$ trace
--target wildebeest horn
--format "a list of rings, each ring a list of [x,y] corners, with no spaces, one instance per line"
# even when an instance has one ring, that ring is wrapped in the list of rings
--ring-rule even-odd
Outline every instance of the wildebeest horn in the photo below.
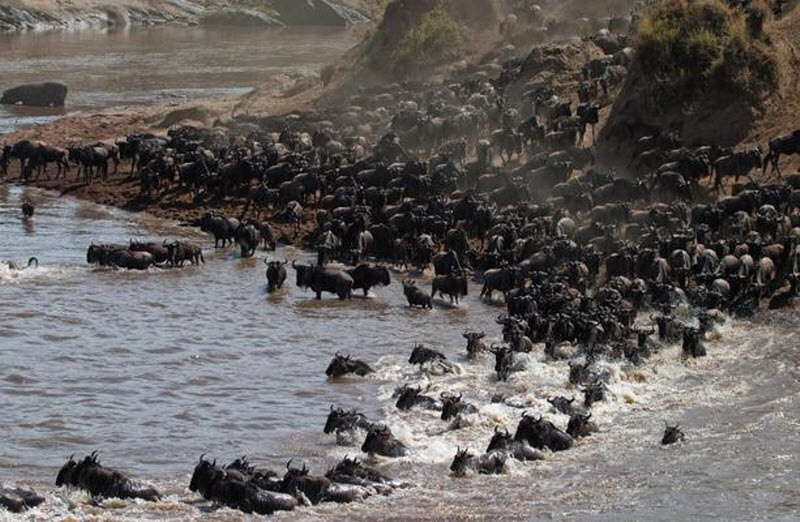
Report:
[[[288,264],[288,259],[285,258],[283,264],[284,265]]]
[[[293,458],[292,458],[287,462],[286,466],[287,470],[289,470],[291,469],[290,466],[293,460]]]
[[[570,400],[567,402],[571,403],[575,401],[575,397],[573,395]]]
[[[292,263],[292,268],[295,268],[296,270],[296,260],[293,260]]]
[[[335,411],[334,410],[334,405],[331,404],[330,409],[331,412]]]
[[[458,396],[458,401],[461,401],[463,396],[463,393],[459,393]]]
[[[203,462],[205,454],[204,452],[203,454],[201,454],[199,458],[199,462]]]
[[[67,459],[70,461],[72,461],[74,457],[74,453]]]
[[[494,433],[497,433],[499,428],[499,426],[495,425],[494,429]]]

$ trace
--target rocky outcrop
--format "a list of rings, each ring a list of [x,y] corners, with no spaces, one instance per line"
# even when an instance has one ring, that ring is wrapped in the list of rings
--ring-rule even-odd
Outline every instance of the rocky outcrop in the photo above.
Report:
[[[145,2],[138,0],[88,0],[71,2],[67,5],[61,2],[37,2],[28,4],[23,0],[12,6],[0,6],[0,31],[21,31],[78,28],[97,28],[156,25],[169,23],[244,26],[345,26],[369,21],[367,14],[354,6],[362,6],[358,0],[273,0],[264,2],[259,8],[254,8],[253,3],[234,0],[224,2],[205,0],[152,0]]]

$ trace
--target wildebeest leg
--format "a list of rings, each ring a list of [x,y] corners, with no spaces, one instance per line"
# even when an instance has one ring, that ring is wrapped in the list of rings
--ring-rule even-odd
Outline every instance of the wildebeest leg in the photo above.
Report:
[[[321,290],[316,292],[316,298],[317,300],[321,300],[321,292],[322,294]]]

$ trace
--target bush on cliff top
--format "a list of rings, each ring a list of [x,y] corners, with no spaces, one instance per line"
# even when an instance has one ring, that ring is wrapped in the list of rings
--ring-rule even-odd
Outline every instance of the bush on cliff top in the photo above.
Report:
[[[401,68],[407,68],[416,65],[426,65],[435,64],[454,57],[462,50],[468,38],[467,28],[453,17],[444,7],[438,6],[423,15],[415,26],[410,29],[402,39],[394,51],[392,56],[397,66]]]
[[[701,102],[714,92],[755,97],[775,89],[778,85],[780,65],[769,37],[762,27],[767,11],[756,7],[749,11],[733,10],[721,0],[667,0],[654,6],[644,13],[638,25],[635,43],[642,74],[643,88],[647,91],[653,101],[664,110],[669,110],[668,105],[679,103],[688,108]]]

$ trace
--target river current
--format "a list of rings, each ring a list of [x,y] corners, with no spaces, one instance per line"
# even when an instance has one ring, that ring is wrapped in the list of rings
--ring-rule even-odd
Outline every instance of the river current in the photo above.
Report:
[[[547,397],[582,395],[568,384],[566,362],[545,362],[541,345],[520,360],[508,383],[497,383],[491,357],[471,363],[464,356],[464,329],[487,331],[487,342],[500,342],[495,317],[504,311],[501,303],[480,301],[477,283],[460,307],[452,308],[439,301],[433,311],[408,310],[399,280],[412,276],[428,286],[430,274],[393,274],[393,284],[343,304],[329,297],[319,301],[295,287],[292,269],[284,290],[267,295],[263,258],[309,260],[310,254],[287,246],[243,261],[234,249],[214,249],[209,236],[173,223],[27,188],[0,185],[0,259],[22,262],[35,255],[41,266],[17,272],[0,265],[0,481],[28,483],[49,498],[29,516],[35,519],[186,520],[246,520],[252,517],[226,509],[213,510],[187,489],[192,468],[202,452],[226,462],[246,453],[252,462],[280,470],[290,458],[304,460],[319,474],[345,455],[361,455],[357,447],[341,447],[321,432],[330,406],[357,407],[373,419],[386,421],[412,451],[408,458],[370,462],[412,486],[389,495],[346,506],[326,505],[277,516],[294,519],[390,519],[741,520],[796,520],[800,514],[800,322],[795,312],[761,315],[750,321],[728,321],[707,341],[708,357],[685,361],[678,345],[666,345],[641,368],[609,362],[611,399],[592,407],[601,432],[539,463],[511,464],[504,475],[451,479],[447,470],[458,445],[482,452],[497,425],[513,431],[523,411],[545,415],[563,429],[568,417],[551,411]],[[4,36],[2,64],[21,82],[52,78],[31,73],[47,62],[74,86],[70,110],[152,102],[162,92],[191,97],[182,79],[191,74],[204,95],[250,88],[266,75],[294,67],[317,68],[345,50],[352,37],[313,38],[298,31],[212,33],[194,27],[178,39],[205,43],[215,33],[221,50],[229,37],[241,51],[260,41],[264,53],[222,53],[193,62],[191,45],[155,43],[143,56],[163,72],[151,80],[132,72],[137,54],[166,27],[121,36],[63,33],[20,37],[43,39],[40,52],[32,40],[14,52],[14,36]],[[84,494],[54,488],[55,474],[70,454],[80,456],[99,450],[102,462],[158,486],[167,496],[159,503],[108,501],[93,507]],[[139,272],[91,268],[86,263],[86,248],[92,243],[181,238],[204,245],[205,265]],[[403,382],[427,387],[428,393],[459,392],[480,408],[471,425],[453,431],[432,412],[397,412],[391,395]],[[408,354],[418,341],[444,352],[457,368],[455,375],[433,375],[407,365]],[[373,376],[331,382],[323,371],[336,351],[362,358],[377,370]],[[109,51],[123,47],[128,66],[96,67],[105,37]],[[659,444],[665,421],[681,424],[688,440],[666,448]],[[33,220],[21,220],[20,204],[27,197],[38,204]],[[87,56],[62,50],[73,40],[86,46]],[[302,48],[292,61],[273,60],[292,46]],[[19,124],[0,114],[5,131]],[[499,392],[508,397],[504,405],[490,401]],[[109,80],[108,73],[131,76],[125,81]],[[0,520],[15,518],[0,511]]]

